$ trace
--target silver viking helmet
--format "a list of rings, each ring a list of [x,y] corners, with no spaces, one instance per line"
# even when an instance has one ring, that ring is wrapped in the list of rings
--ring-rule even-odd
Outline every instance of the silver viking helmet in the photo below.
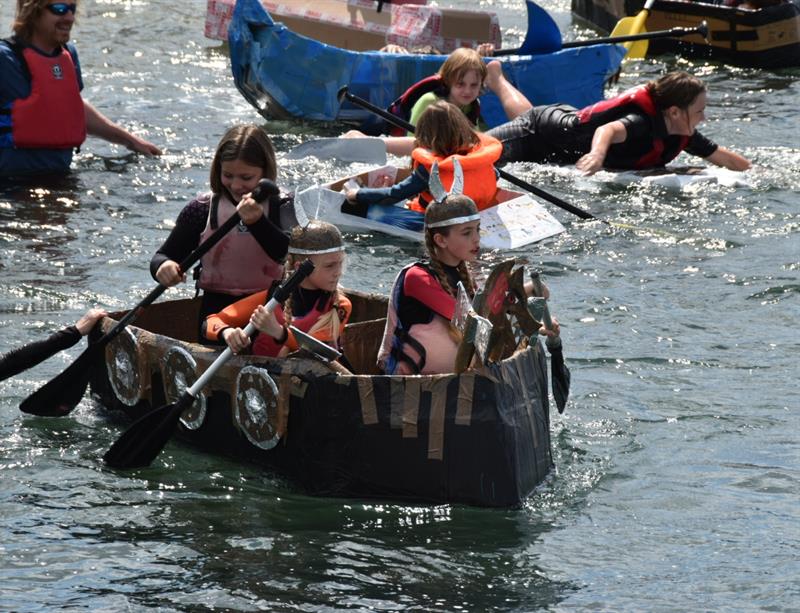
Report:
[[[464,181],[463,170],[458,159],[453,159],[454,176],[452,185],[449,192],[445,189],[440,179],[438,161],[434,161],[430,174],[429,183],[429,190],[435,201],[440,202],[444,202],[447,197],[451,195],[455,196],[463,194]]]

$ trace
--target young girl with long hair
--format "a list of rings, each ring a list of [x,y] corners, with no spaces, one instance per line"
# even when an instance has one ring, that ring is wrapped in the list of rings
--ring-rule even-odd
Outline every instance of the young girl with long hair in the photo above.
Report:
[[[283,307],[277,307],[271,315],[264,308],[271,292],[267,290],[256,293],[231,305],[220,312],[209,316],[204,325],[204,335],[211,341],[223,340],[236,354],[243,351],[252,343],[242,329],[251,320],[259,332],[253,343],[252,354],[279,357],[299,348],[289,324],[338,349],[341,348],[342,334],[353,309],[349,299],[341,292],[338,283],[343,271],[345,256],[342,235],[336,227],[326,222],[312,221],[306,227],[297,226],[292,231],[286,266],[286,277],[308,258],[315,264],[314,270],[293,292]]]
[[[416,147],[412,153],[413,173],[402,182],[383,188],[365,188],[346,190],[345,197],[352,206],[342,210],[368,217],[370,205],[388,205],[409,199],[408,208],[423,212],[432,198],[428,190],[428,184],[433,164],[437,163],[439,175],[446,190],[451,188],[455,173],[455,163],[456,159],[464,172],[464,193],[471,198],[480,211],[493,205],[497,187],[497,175],[494,164],[502,152],[502,146],[497,140],[475,132],[463,114],[453,105],[444,101],[437,101],[430,105],[421,116],[416,131]]]
[[[186,271],[180,270],[179,263],[233,214],[238,212],[243,221],[202,258],[196,287],[203,290],[200,321],[245,296],[270,287],[274,281],[281,278],[289,240],[281,221],[281,207],[292,200],[286,195],[263,203],[256,202],[249,195],[263,177],[275,181],[277,177],[277,167],[274,149],[267,134],[257,125],[239,125],[231,128],[224,134],[217,148],[210,169],[210,192],[197,197],[184,207],[167,239],[152,258],[150,266],[152,276],[167,288],[186,280]]]

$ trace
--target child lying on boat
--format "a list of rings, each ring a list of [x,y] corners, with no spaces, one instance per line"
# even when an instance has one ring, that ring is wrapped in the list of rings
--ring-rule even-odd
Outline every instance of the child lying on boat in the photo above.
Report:
[[[343,271],[345,257],[342,236],[336,227],[326,222],[315,220],[304,227],[296,226],[291,235],[286,266],[286,277],[308,258],[315,264],[314,271],[294,290],[282,309],[279,305],[271,315],[264,307],[271,294],[272,288],[249,296],[208,317],[203,326],[203,335],[211,341],[223,340],[236,353],[243,353],[251,344],[251,340],[242,330],[250,320],[259,331],[252,344],[252,354],[279,358],[299,348],[290,328],[290,324],[337,349],[341,347],[342,334],[351,314],[352,306],[348,298],[340,291],[338,283]]]
[[[477,288],[468,264],[478,259],[480,245],[480,218],[477,206],[469,197],[458,194],[446,194],[441,186],[432,181],[431,187],[438,197],[425,211],[425,246],[429,258],[427,262],[416,262],[404,268],[396,277],[391,294],[386,326],[378,357],[378,366],[388,375],[453,373],[461,335],[450,323],[456,304],[456,288],[459,281],[473,299]],[[553,329],[540,328],[539,334],[555,337],[561,333],[557,321],[553,320]],[[532,294],[534,285],[530,281],[525,288],[526,293]],[[549,290],[543,286],[544,297],[549,297]]]
[[[494,205],[497,188],[497,176],[494,165],[503,150],[498,140],[477,134],[462,113],[452,104],[440,100],[429,106],[420,117],[416,132],[416,147],[412,152],[413,172],[408,178],[397,184],[379,188],[346,189],[345,196],[348,202],[342,208],[342,212],[372,218],[380,208],[410,199],[407,208],[422,213],[432,197],[427,189],[433,164],[437,164],[439,174],[448,189],[453,186],[456,163],[463,169],[463,192],[471,198],[480,211]],[[419,224],[421,230],[421,219],[417,219]]]

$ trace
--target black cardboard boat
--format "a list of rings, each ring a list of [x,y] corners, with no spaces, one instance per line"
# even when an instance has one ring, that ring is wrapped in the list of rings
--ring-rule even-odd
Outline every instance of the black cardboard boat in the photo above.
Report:
[[[672,54],[696,58],[705,58],[738,66],[775,69],[800,66],[800,0],[789,0],[772,4],[755,10],[682,0],[656,0],[646,20],[646,31],[656,31],[679,27],[694,27],[704,20],[708,23],[709,30],[708,41],[697,35],[680,38],[662,38],[649,41],[648,55]],[[638,13],[644,5],[644,0],[572,0],[572,13],[609,33],[620,18]]]
[[[385,324],[386,297],[348,291],[354,307],[351,321],[346,330],[344,351],[357,374],[348,374],[309,356],[279,360],[236,355],[217,373],[198,401],[182,415],[179,437],[203,449],[248,460],[285,476],[310,494],[503,507],[520,505],[552,468],[546,358],[540,342],[511,351],[505,360],[459,374],[403,377],[379,375],[374,360]],[[176,398],[219,353],[216,349],[196,344],[197,300],[175,300],[151,305],[106,349],[105,362],[93,369],[91,388],[106,409],[123,411],[131,420]],[[106,332],[123,313],[117,313],[102,321],[101,329]]]

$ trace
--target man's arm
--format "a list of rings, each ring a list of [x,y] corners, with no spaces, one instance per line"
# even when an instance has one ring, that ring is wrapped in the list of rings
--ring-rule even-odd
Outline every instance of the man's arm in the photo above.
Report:
[[[98,137],[110,142],[123,145],[129,149],[150,156],[161,155],[161,150],[155,145],[134,135],[110,120],[84,99],[83,101],[87,131],[90,135]]]

